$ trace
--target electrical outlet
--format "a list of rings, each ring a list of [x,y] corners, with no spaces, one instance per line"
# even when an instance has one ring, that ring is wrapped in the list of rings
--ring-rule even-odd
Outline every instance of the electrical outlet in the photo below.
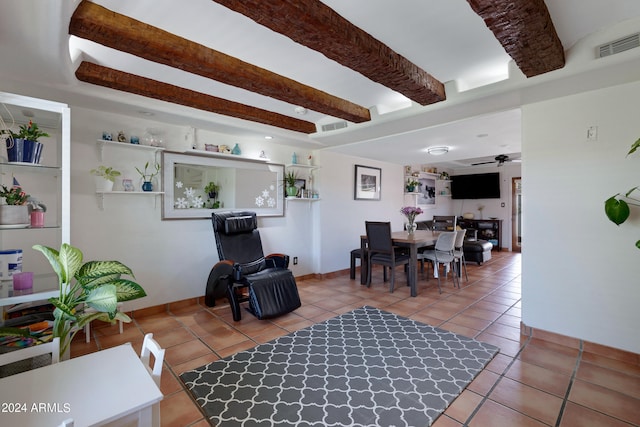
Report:
[[[298,257],[296,256],[297,257],[293,257],[293,265],[297,265],[298,263]]]

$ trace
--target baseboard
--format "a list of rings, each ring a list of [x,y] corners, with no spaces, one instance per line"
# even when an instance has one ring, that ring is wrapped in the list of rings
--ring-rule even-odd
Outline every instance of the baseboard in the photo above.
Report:
[[[527,336],[544,341],[549,342],[576,349],[581,350],[586,353],[591,353],[633,365],[640,366],[640,354],[583,340],[573,337],[563,335],[541,329],[528,326],[521,321],[520,326],[521,334]]]

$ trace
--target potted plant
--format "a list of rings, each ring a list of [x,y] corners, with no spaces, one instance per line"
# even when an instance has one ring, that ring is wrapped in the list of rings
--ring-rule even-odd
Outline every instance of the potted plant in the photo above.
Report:
[[[605,213],[609,220],[618,225],[624,223],[630,216],[630,205],[635,206],[640,206],[640,199],[631,196],[634,192],[639,190],[640,186],[635,186],[629,190],[622,196],[619,192],[605,201]],[[634,154],[640,146],[640,138],[632,144],[632,145],[627,155]],[[635,244],[636,247],[640,249],[640,239]]]
[[[0,197],[5,199],[5,204],[0,205],[0,225],[17,226],[22,226],[26,227],[30,222],[29,217],[29,210],[26,202],[29,197],[29,195],[24,192],[14,178],[14,185],[10,188],[4,185],[1,186]]]
[[[48,299],[55,307],[54,314],[53,337],[60,337],[60,351],[61,357],[66,353],[75,334],[89,322],[99,320],[115,323],[117,321],[129,322],[132,320],[126,314],[118,311],[117,303],[137,299],[147,295],[139,284],[131,280],[123,278],[120,275],[134,276],[130,268],[118,261],[89,261],[83,264],[83,254],[81,250],[68,244],[63,243],[59,251],[42,245],[36,245],[32,248],[40,252],[47,258],[58,278],[60,291],[59,296]],[[82,310],[84,306],[92,307],[95,311],[85,314]]]
[[[40,137],[48,137],[49,134],[39,129],[38,125],[30,120],[27,125],[20,125],[18,133],[14,132],[9,129],[0,130],[0,134],[8,134],[9,136],[6,140],[7,153],[9,162],[22,162],[38,164],[42,153],[43,144],[38,141]]]
[[[135,167],[136,171],[142,176],[143,183],[142,187],[143,191],[153,191],[153,186],[152,179],[159,173],[160,169],[160,165],[156,162],[151,166],[151,170],[149,170],[150,164],[148,161],[145,165],[143,170],[141,170],[137,167]]]
[[[406,192],[410,193],[415,191],[421,184],[416,179],[412,177],[413,178],[408,178],[407,181],[406,186],[405,184]]]
[[[209,200],[213,200],[212,207],[214,209],[216,209],[220,207],[220,203],[221,202],[217,201],[218,194],[220,187],[219,185],[212,181],[206,185],[204,189],[205,193],[207,193]]]
[[[289,197],[294,197],[297,195],[298,189],[296,186],[297,175],[295,171],[291,170],[286,173],[284,179],[286,195]]]
[[[121,173],[113,168],[101,165],[97,168],[90,171],[91,174],[95,176],[96,190],[98,192],[107,192],[112,191],[115,180],[116,177],[121,175]]]

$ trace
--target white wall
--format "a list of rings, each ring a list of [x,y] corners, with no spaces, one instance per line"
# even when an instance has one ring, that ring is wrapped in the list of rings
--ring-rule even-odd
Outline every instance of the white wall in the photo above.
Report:
[[[143,167],[145,162],[152,159],[149,153],[123,148],[105,148],[102,163],[99,158],[96,141],[104,130],[114,132],[124,128],[128,136],[135,132],[141,138],[146,128],[157,128],[163,131],[163,137],[169,149],[186,149],[184,135],[188,129],[151,121],[79,108],[71,105],[72,118],[71,151],[71,243],[83,250],[86,259],[117,259],[131,267],[138,282],[145,288],[148,297],[127,303],[126,309],[136,309],[204,295],[206,281],[211,268],[218,260],[214,237],[210,219],[161,221],[161,200],[159,196],[127,195],[109,195],[104,198],[104,211],[98,208],[93,178],[88,171],[101,164],[112,166],[123,172],[123,177],[132,178],[139,189],[139,177],[133,166]],[[295,275],[309,274],[318,271],[314,265],[313,247],[309,244],[313,230],[311,210],[308,203],[290,204],[285,207],[285,217],[261,218],[259,222],[265,253],[278,252],[299,257],[299,264],[291,267]],[[244,154],[255,155],[263,148],[272,161],[285,164],[290,162],[293,149],[262,141],[230,141],[221,135],[197,131],[197,139],[200,146],[209,143],[232,145],[239,142]]]
[[[640,320],[638,305],[640,301],[640,252],[633,243],[640,238],[640,216],[636,213],[633,220],[618,227],[607,220],[603,210],[604,200],[616,193],[625,192],[639,183],[638,172],[640,158],[637,154],[624,158],[630,146],[640,135],[638,123],[638,100],[640,96],[640,84],[638,82],[523,106],[523,151],[525,158],[523,165],[523,235],[522,308],[523,322],[530,326],[618,348],[640,353],[640,336],[637,331]],[[587,129],[591,126],[598,126],[598,141],[586,141]]]

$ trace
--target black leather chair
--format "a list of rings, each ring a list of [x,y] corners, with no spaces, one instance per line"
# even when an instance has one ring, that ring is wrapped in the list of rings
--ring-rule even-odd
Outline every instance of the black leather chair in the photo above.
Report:
[[[245,211],[211,213],[217,249],[220,261],[213,267],[209,276],[205,296],[205,304],[212,307],[215,303],[215,298],[223,296],[225,291],[230,303],[234,321],[241,320],[240,303],[248,301],[250,311],[259,319],[273,318],[300,308],[301,304],[294,276],[288,268],[289,256],[282,254],[272,254],[264,256],[260,235],[257,229],[257,218],[255,212]]]

